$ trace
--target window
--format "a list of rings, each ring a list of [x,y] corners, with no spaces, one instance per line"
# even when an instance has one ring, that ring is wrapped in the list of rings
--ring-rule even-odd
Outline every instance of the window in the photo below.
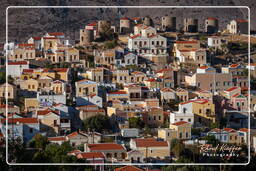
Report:
[[[114,153],[114,157],[117,157],[117,153]]]
[[[186,132],[186,138],[188,138],[188,132]]]
[[[182,138],[182,133],[180,131],[179,138]]]
[[[189,117],[188,122],[191,122],[191,119]]]
[[[154,120],[156,120],[156,116],[154,116]]]
[[[200,115],[202,112],[202,110],[200,108],[199,111]]]
[[[159,120],[161,120],[161,116],[159,116]]]
[[[29,128],[29,133],[33,133],[33,128]]]

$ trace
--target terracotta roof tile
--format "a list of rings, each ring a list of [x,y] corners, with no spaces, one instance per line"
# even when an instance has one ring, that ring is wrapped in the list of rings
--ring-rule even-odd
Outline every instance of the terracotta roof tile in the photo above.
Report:
[[[134,139],[135,142],[137,147],[167,147],[168,145],[167,141],[158,141],[154,138],[142,138],[140,139]]]
[[[189,123],[185,121],[178,121],[180,122],[176,122],[171,125],[179,126],[185,124]]]
[[[105,157],[104,153],[100,152],[84,152],[80,153],[76,155],[78,159],[79,158],[84,159],[88,159],[99,158],[104,159]]]
[[[134,166],[122,166],[124,167],[116,168],[115,171],[144,171],[144,170]]]
[[[66,141],[66,137],[64,136],[59,136],[57,137],[48,137],[48,140],[51,141]]]
[[[125,150],[125,149],[122,145],[114,143],[100,143],[98,144],[88,144],[88,149],[89,147],[91,151],[96,151],[101,150],[105,151],[103,150]]]

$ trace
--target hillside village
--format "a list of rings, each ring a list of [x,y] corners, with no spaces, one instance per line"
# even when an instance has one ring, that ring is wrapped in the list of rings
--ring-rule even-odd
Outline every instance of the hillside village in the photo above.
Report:
[[[39,162],[42,154],[48,148],[61,148],[68,144],[70,150],[63,152],[68,161],[87,163],[169,163],[189,161],[197,163],[222,162],[232,162],[235,158],[229,157],[221,159],[215,156],[204,156],[200,151],[200,146],[207,145],[213,147],[217,144],[228,144],[243,147],[239,154],[239,161],[246,163],[248,158],[248,145],[250,144],[252,154],[256,149],[255,119],[256,101],[255,81],[256,75],[256,61],[250,60],[251,64],[248,64],[248,43],[234,41],[229,37],[238,36],[244,39],[248,37],[248,21],[243,19],[233,19],[227,26],[225,30],[219,30],[217,19],[210,17],[205,19],[205,32],[198,32],[198,20],[194,18],[184,18],[182,31],[176,29],[176,17],[162,16],[161,21],[161,27],[155,27],[152,19],[148,16],[143,18],[138,17],[134,18],[125,17],[120,19],[120,25],[112,25],[110,21],[101,20],[86,24],[80,31],[80,41],[68,40],[63,32],[50,32],[43,35],[32,35],[29,39],[19,43],[10,42],[1,46],[2,54],[7,53],[7,62],[3,56],[0,63],[3,70],[7,66],[8,81],[1,74],[0,96],[1,100],[0,111],[0,132],[1,145],[5,146],[6,132],[10,142],[17,141],[24,145],[26,149],[32,151],[32,162]],[[249,90],[248,73],[251,73],[251,94],[248,96]],[[124,168],[143,170],[143,167],[125,166]],[[96,165],[97,170],[103,170],[108,166]],[[9,162],[18,162],[15,157]],[[248,123],[251,123],[251,129],[248,129]],[[115,170],[122,171],[122,166]],[[254,44],[250,47],[255,48]]]

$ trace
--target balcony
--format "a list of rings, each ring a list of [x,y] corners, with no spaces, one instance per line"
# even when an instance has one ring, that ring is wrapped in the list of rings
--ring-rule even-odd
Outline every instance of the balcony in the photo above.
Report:
[[[69,122],[65,123],[60,123],[60,127],[63,128],[70,128],[71,123]]]

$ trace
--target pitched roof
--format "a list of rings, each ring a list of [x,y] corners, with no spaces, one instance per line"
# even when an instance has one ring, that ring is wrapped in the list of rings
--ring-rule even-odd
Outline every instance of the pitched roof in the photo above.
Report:
[[[168,71],[172,71],[172,69],[168,68],[163,68],[165,69],[161,69],[156,72],[157,73],[163,73]]]
[[[41,40],[41,37],[31,37],[35,40]]]
[[[244,132],[248,132],[248,128],[243,128],[239,129],[239,131]]]
[[[189,123],[185,121],[179,121],[172,124],[173,125],[178,126]]]
[[[78,135],[84,135],[85,137],[85,135],[76,131],[74,132],[73,132],[67,135],[68,138],[72,138],[77,136]]]
[[[100,152],[83,152],[81,153],[80,153],[76,155],[78,159],[79,158],[86,159],[101,158],[104,159],[105,157],[104,153]]]
[[[240,23],[244,23],[249,22],[247,20],[243,19],[238,19],[240,20],[235,20]]]
[[[131,20],[127,17],[124,17],[119,20]]]
[[[108,94],[127,94],[127,92],[126,91],[122,91],[118,90],[120,91],[109,92]]]
[[[144,171],[144,170],[134,166],[129,165],[131,166],[127,165],[129,166],[125,166],[118,168],[116,168],[115,171]]]
[[[63,36],[65,34],[62,32],[52,32],[47,34],[51,35],[49,36]]]
[[[45,109],[47,110],[39,110],[37,111],[37,115],[46,115],[50,113],[59,114],[57,112],[49,109]]]
[[[38,123],[38,119],[36,118],[9,118],[8,121],[8,123],[17,124],[19,121],[19,123],[34,124]],[[5,123],[6,121],[6,119],[1,119],[1,123]]]
[[[233,87],[232,87],[226,90],[226,91],[230,92],[234,90],[240,88],[235,86]]]
[[[137,147],[168,147],[168,145],[167,141],[158,141],[154,138],[144,138],[146,139],[142,138],[137,138],[139,139],[134,139],[135,142]]]
[[[163,88],[159,91],[166,92],[176,92],[174,90],[168,87],[164,87],[166,88]]]
[[[218,20],[216,18],[212,17],[208,17],[207,20]]]
[[[51,141],[66,141],[66,137],[64,136],[59,136],[57,137],[48,137],[48,140]]]
[[[134,39],[140,36],[140,34],[138,34],[130,36],[131,39]]]
[[[191,103],[204,104],[208,103],[210,101],[206,99],[193,99],[195,100],[191,100],[184,102],[180,103],[181,105]]]
[[[8,62],[8,65],[27,65],[29,63],[26,61],[19,61],[15,62]]]
[[[88,144],[88,149],[89,147],[91,151],[104,150],[125,150],[125,149],[122,145],[114,143],[101,143],[97,144]]]
[[[224,131],[229,132],[235,132],[237,131],[231,128],[223,128]]]

